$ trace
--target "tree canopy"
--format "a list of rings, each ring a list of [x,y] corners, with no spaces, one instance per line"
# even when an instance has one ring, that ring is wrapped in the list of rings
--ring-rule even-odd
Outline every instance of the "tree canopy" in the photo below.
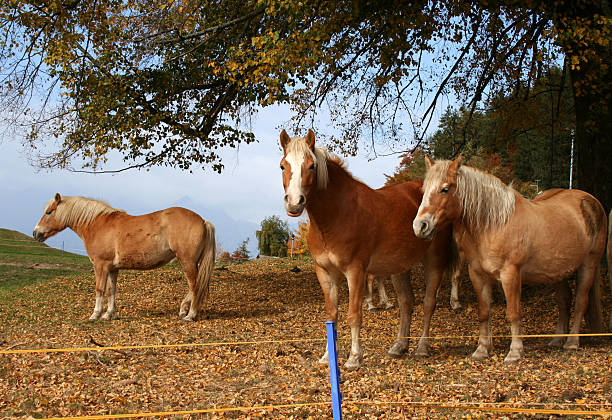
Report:
[[[287,222],[282,220],[277,216],[271,216],[261,221],[261,229],[256,232],[256,237],[258,241],[258,249],[261,255],[283,257],[287,256],[287,245],[290,235],[290,231]]]
[[[535,81],[553,64],[561,63],[574,99],[579,178],[583,186],[609,201],[610,187],[600,179],[609,179],[612,171],[603,158],[610,150],[612,81],[610,76],[612,24],[609,2],[592,0],[469,2],[406,2],[362,0],[327,1],[239,0],[166,2],[158,0],[55,0],[41,4],[38,0],[11,0],[0,4],[0,64],[4,105],[13,120],[30,128],[27,141],[34,147],[45,146],[39,163],[43,166],[68,166],[76,156],[92,169],[101,169],[110,151],[121,153],[128,167],[171,165],[186,169],[195,164],[222,170],[218,148],[255,141],[248,127],[249,115],[260,106],[286,102],[293,106],[296,127],[313,124],[320,109],[328,111],[336,129],[326,140],[344,153],[353,153],[364,143],[390,143],[400,150],[422,140],[442,96],[449,95],[466,105],[469,119],[478,108],[493,103],[500,94],[520,100],[531,97]],[[58,145],[46,153],[50,139],[56,139]]]

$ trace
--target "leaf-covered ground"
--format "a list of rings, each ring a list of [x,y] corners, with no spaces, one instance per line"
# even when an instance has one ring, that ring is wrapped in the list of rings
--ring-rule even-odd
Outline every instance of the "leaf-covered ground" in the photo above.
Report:
[[[190,416],[212,418],[331,418],[331,406],[325,403],[330,401],[328,369],[316,363],[323,351],[325,336],[323,298],[310,260],[263,259],[215,270],[205,319],[189,324],[178,320],[178,305],[187,289],[180,267],[170,266],[150,272],[121,272],[118,284],[119,320],[88,322],[93,306],[93,274],[72,275],[11,291],[0,307],[0,349],[60,348],[123,345],[198,343],[224,343],[210,346],[0,355],[0,417],[54,417],[156,412],[306,403],[298,407],[220,412]],[[524,413],[487,412],[456,408],[418,408],[405,405],[409,402],[426,402],[443,405],[570,409],[612,411],[612,340],[608,337],[582,338],[580,350],[571,352],[548,348],[546,338],[526,338],[524,359],[508,367],[502,362],[509,346],[509,338],[496,338],[493,357],[484,362],[473,362],[469,357],[477,342],[473,337],[434,340],[430,359],[417,359],[411,354],[400,360],[386,358],[386,351],[397,333],[398,309],[376,312],[364,312],[364,366],[356,371],[346,371],[341,367],[344,418],[481,418],[526,417]],[[469,280],[463,278],[461,298],[467,309],[457,314],[448,307],[449,285],[441,290],[431,335],[442,336],[471,336],[477,332],[475,303]],[[529,288],[524,291],[523,320],[525,334],[552,333],[557,312],[550,289]],[[339,327],[340,367],[348,357],[350,332],[346,324],[347,288],[342,284]],[[501,292],[496,290],[492,324],[493,334],[508,334]],[[413,321],[412,335],[420,334],[423,290],[422,274],[417,266],[413,278],[418,304]],[[612,306],[611,292],[605,287],[604,306],[608,313]],[[531,414],[537,418],[550,418],[549,414]],[[289,270],[297,265],[303,271],[296,273]],[[268,341],[261,343],[226,344],[252,341]],[[394,296],[391,285],[387,283],[390,295]]]

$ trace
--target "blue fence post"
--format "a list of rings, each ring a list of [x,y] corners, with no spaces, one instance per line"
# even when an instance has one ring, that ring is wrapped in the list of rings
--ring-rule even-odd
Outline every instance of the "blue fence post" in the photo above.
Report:
[[[332,404],[333,420],[342,420],[341,402],[342,398],[339,385],[340,380],[340,376],[337,361],[337,347],[336,349],[337,333],[334,321],[326,321],[327,339],[328,357],[330,380],[332,399]]]

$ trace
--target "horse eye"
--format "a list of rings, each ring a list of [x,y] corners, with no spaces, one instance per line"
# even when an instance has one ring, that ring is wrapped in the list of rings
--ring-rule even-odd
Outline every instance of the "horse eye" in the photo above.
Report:
[[[52,210],[47,210],[45,213],[48,215],[50,215],[52,212]]]
[[[447,186],[445,186],[441,188],[440,192],[441,194],[445,194],[448,193],[449,189]]]
[[[314,163],[310,165],[309,170],[310,170],[314,171],[315,169],[315,165]]]
[[[281,170],[284,170],[285,168],[285,166],[281,164],[280,167]]]

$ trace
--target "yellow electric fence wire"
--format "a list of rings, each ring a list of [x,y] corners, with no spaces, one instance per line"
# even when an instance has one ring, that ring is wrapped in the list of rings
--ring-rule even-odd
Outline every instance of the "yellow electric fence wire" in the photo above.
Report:
[[[450,404],[422,402],[383,401],[357,401],[345,400],[342,405],[367,405],[386,406],[388,405],[403,406],[414,408],[452,409],[457,410],[483,411],[492,412],[517,413],[545,414],[566,415],[607,416],[612,415],[612,410],[591,410],[569,409],[523,408],[513,407],[500,407],[472,405]]]
[[[464,410],[488,412],[519,413],[565,415],[601,416],[608,416],[612,415],[612,411],[604,410],[556,409],[547,409],[508,407],[501,407],[470,405],[445,404],[422,402],[412,402],[392,401],[388,402],[380,401],[361,401],[347,400],[343,402],[344,406],[352,405],[401,406],[413,408],[449,409],[456,410]],[[268,410],[291,408],[298,408],[320,406],[328,406],[332,404],[330,400],[325,402],[320,402],[285,404],[272,405],[250,406],[216,408],[174,411],[130,413],[122,414],[112,414],[85,416],[59,417],[49,418],[49,420],[88,420],[117,419],[147,417],[215,413],[243,411]]]
[[[48,420],[91,420],[135,418],[142,417],[153,417],[179,415],[199,414],[229,412],[242,411],[267,410],[286,408],[297,408],[311,406],[326,406],[331,405],[331,401],[326,402],[299,403],[291,404],[268,405],[256,406],[231,407],[223,408],[199,409],[193,410],[171,411],[144,413],[112,414],[85,416],[59,417],[48,418]]]
[[[266,340],[257,341],[257,340],[229,342],[189,343],[167,344],[135,345],[125,345],[98,347],[53,348],[31,349],[20,349],[0,350],[0,354],[17,354],[40,353],[62,353],[92,351],[121,350],[164,349],[195,347],[204,347],[242,345],[270,344],[285,343],[310,342],[325,342],[326,338],[301,339]],[[600,336],[605,337],[612,336],[612,333],[586,333],[582,334],[547,334],[519,335],[519,337],[526,338],[536,338],[569,337],[573,336],[582,337],[589,337]],[[479,336],[473,335],[460,335],[456,336],[439,336],[425,337],[432,340],[451,339],[480,338]],[[379,337],[377,338],[362,338],[363,341],[382,340],[389,340],[397,338],[383,338]],[[489,338],[511,338],[511,335],[494,335]],[[403,339],[420,339],[420,336],[408,336],[406,337],[398,337]],[[337,340],[351,340],[348,336]]]

